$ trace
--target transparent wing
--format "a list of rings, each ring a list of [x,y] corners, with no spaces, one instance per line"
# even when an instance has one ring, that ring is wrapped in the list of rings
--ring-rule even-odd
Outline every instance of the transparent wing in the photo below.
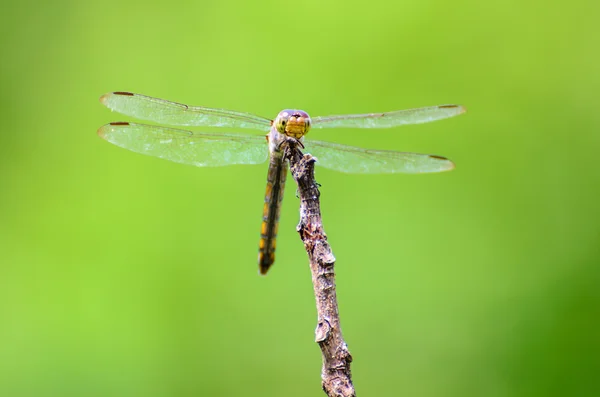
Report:
[[[221,109],[202,107],[196,107],[133,93],[123,92],[114,92],[100,96],[100,102],[110,109],[125,115],[164,124],[184,126],[204,126],[238,128],[248,128],[262,130],[268,130],[272,120],[251,114]]]
[[[359,174],[416,173],[428,173],[448,171],[454,169],[454,163],[446,158],[434,155],[380,150],[373,150],[319,141],[305,140],[306,152],[311,154],[317,158],[317,165],[340,172]]]
[[[341,127],[348,128],[388,128],[408,124],[417,124],[430,122],[456,116],[466,112],[465,107],[458,105],[441,105],[429,107],[402,110],[380,113],[341,115],[318,117],[312,118],[312,128],[337,128]]]
[[[255,136],[239,134],[223,134],[201,133],[163,127],[123,122],[117,122],[103,125],[98,131],[98,135],[104,139],[116,145],[138,153],[157,157],[180,163],[203,167],[223,166],[237,164],[255,164],[262,163],[268,158],[268,145],[264,136]]]

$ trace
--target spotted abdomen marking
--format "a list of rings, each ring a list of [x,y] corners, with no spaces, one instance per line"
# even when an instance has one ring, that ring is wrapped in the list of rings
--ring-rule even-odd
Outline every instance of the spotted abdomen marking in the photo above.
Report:
[[[271,156],[268,172],[266,190],[263,211],[263,218],[261,228],[261,238],[259,244],[259,253],[258,260],[260,273],[265,275],[274,262],[276,245],[276,239],[278,228],[280,212],[288,166],[281,156]]]

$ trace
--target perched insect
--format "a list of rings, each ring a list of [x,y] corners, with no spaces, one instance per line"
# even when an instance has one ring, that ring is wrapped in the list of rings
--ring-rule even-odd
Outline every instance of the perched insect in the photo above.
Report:
[[[127,92],[114,92],[103,95],[100,99],[101,103],[114,111],[140,119],[169,125],[241,128],[269,131],[267,137],[268,147],[263,136],[228,133],[215,133],[199,132],[126,122],[114,122],[103,126],[97,131],[101,137],[118,146],[140,153],[195,166],[221,166],[237,164],[258,164],[270,159],[269,164],[258,260],[260,273],[265,275],[273,263],[280,210],[288,167],[283,157],[282,144],[289,136],[302,142],[308,152],[317,157],[319,166],[346,173],[380,174],[387,173],[426,173],[447,171],[454,168],[454,164],[442,156],[381,150],[373,150],[327,142],[303,139],[311,128],[388,128],[408,124],[424,123],[460,115],[466,111],[462,105],[444,105],[379,113],[328,116],[311,118],[305,111],[287,109],[280,112],[274,120],[250,114],[230,110],[191,106]]]

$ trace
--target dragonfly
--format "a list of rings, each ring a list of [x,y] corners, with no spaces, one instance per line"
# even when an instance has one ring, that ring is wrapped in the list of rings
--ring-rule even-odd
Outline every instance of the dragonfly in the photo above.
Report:
[[[188,105],[128,92],[113,92],[100,96],[100,102],[113,111],[142,120],[173,126],[239,128],[267,132],[265,144],[265,135],[202,132],[129,122],[112,122],[99,128],[98,135],[109,142],[134,152],[200,167],[209,167],[239,164],[260,164],[269,159],[266,191],[264,200],[258,260],[260,274],[265,275],[274,262],[281,204],[289,165],[284,157],[284,142],[292,137],[317,158],[317,165],[340,172],[353,174],[426,173],[448,171],[454,169],[454,163],[448,159],[438,155],[367,149],[329,142],[303,139],[310,129],[339,128],[388,128],[409,124],[421,124],[460,115],[466,111],[465,107],[458,105],[444,105],[377,113],[323,116],[311,118],[305,111],[293,109],[282,110],[274,120],[248,113],[216,108]]]

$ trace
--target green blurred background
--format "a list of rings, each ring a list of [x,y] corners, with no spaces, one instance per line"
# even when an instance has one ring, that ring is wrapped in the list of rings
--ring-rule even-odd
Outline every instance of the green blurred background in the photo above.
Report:
[[[0,396],[320,396],[320,351],[314,340],[316,314],[306,254],[296,232],[299,202],[288,184],[281,221],[277,260],[268,277],[258,277],[256,258],[267,165],[198,169],[128,152],[97,138],[96,129],[107,122],[128,119],[102,107],[97,98],[108,91],[131,91],[191,104],[228,108],[274,117],[281,108],[298,107],[314,115],[380,111],[448,103],[465,104],[469,113],[454,119],[391,130],[312,131],[311,137],[362,146],[446,155],[457,163],[455,172],[431,175],[354,176],[318,169],[325,227],[337,259],[336,267],[343,331],[355,360],[351,370],[360,396],[600,396],[600,239],[599,182],[600,2],[591,0],[557,1],[312,1],[304,2],[223,2],[73,1],[4,3],[0,15],[0,116]]]

